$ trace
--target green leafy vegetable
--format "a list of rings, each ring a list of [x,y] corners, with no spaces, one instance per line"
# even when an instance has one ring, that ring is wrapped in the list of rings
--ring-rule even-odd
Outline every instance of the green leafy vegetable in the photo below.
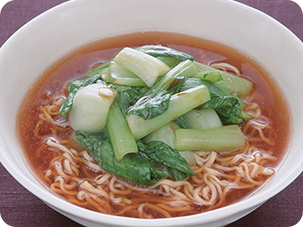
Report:
[[[230,96],[230,92],[226,88],[221,85],[220,84],[211,82],[212,81],[203,80],[202,83],[209,88],[210,93],[212,98],[216,97],[225,96]]]
[[[168,109],[171,96],[174,93],[178,90],[179,86],[183,81],[184,79],[193,75],[196,73],[196,67],[192,62],[188,60],[180,63],[180,64],[171,70],[163,77],[154,84],[154,86],[149,89],[142,98],[137,101],[134,105],[127,110],[128,114],[131,114],[139,116],[146,120],[154,118],[164,113]]]
[[[210,128],[219,127],[223,126],[219,116],[218,116],[217,112],[213,109],[196,109],[192,110],[183,115],[184,120],[185,119],[187,126],[187,128],[192,129],[206,129]]]
[[[183,116],[179,116],[178,118],[173,121],[181,128],[187,128],[188,126],[187,122]]]
[[[203,80],[198,78],[187,78],[184,82],[180,88],[181,91],[184,91],[200,85],[202,84],[208,87],[210,94],[211,98],[208,102],[204,104],[203,109],[215,109],[219,116],[223,124],[243,124],[244,118],[242,115],[246,116],[245,111],[241,110],[241,106],[242,100],[236,96],[231,96],[229,91],[224,87],[217,83],[212,82],[207,80]]]
[[[155,118],[146,120],[136,115],[132,114],[127,114],[126,119],[131,130],[136,139],[139,139],[145,136],[179,117],[192,109],[196,108],[210,100],[210,95],[207,87],[203,85],[172,95],[170,102],[169,108],[163,113]]]
[[[165,163],[166,166],[169,167],[170,172],[174,180],[180,180],[186,177],[188,177],[194,175],[193,171],[192,170],[188,165],[185,159],[177,152],[171,147],[165,143],[161,141],[152,141],[146,144],[139,140],[137,143],[140,150],[143,155],[144,156],[149,159],[156,161],[156,162]]]
[[[206,74],[214,72],[219,72],[224,80],[218,81],[218,83],[227,89],[232,93],[241,96],[249,95],[253,89],[253,83],[249,80],[248,79],[233,75],[227,72],[219,70],[216,69],[198,62],[194,61],[194,63],[196,66],[198,71],[197,76],[198,76],[202,74]]]
[[[132,153],[125,155],[123,159],[119,162],[115,157],[114,151],[110,140],[106,137],[104,133],[89,133],[81,132],[77,131],[76,134],[79,141],[88,149],[90,153],[93,157],[98,163],[102,169],[117,176],[131,181],[139,185],[152,185],[156,183],[159,179],[168,177],[168,173],[166,169],[164,169],[162,165],[158,165],[154,164],[152,166],[149,159],[142,157],[140,153]]]
[[[105,66],[101,68],[98,68],[85,75],[84,77],[71,81],[68,86],[68,90],[69,94],[61,106],[59,112],[62,117],[65,117],[71,109],[73,104],[73,100],[75,95],[80,88],[92,84],[96,83],[97,81],[101,79],[102,72],[109,67],[107,66]]]
[[[205,72],[201,71],[197,73],[194,77],[195,78],[199,78],[205,80],[207,80],[213,82],[223,81],[223,78],[220,72],[219,71]]]
[[[159,76],[163,75],[169,71],[170,67],[166,65],[166,64],[154,57],[143,52],[138,51],[138,50],[127,47],[126,47],[118,53],[114,58],[113,61],[117,62],[118,64],[132,72],[140,78],[141,78],[148,87],[151,87],[155,82]]]
[[[128,86],[146,86],[142,79],[139,78],[139,77],[129,70],[123,67],[114,61],[111,61],[108,71],[108,75],[109,79],[112,84],[116,84]]]
[[[144,119],[151,119],[156,117],[160,115],[168,109],[169,104],[171,96],[171,93],[170,93],[166,91],[162,91],[162,92],[156,94],[156,96],[151,98],[150,96],[145,96],[140,99],[129,109],[127,111],[128,114],[133,114],[141,117]]]
[[[144,45],[146,46],[142,46],[135,49],[145,53],[155,57],[164,56],[168,57],[172,57],[178,60],[182,61],[189,60],[193,61],[194,59],[194,57],[190,55],[180,51],[177,51],[173,49],[160,45]]]
[[[71,126],[75,131],[82,130],[88,132],[94,132],[94,133],[103,131],[107,121],[108,112],[110,108],[116,97],[117,93],[115,90],[101,83],[96,83],[83,87],[77,91],[73,100],[73,105],[69,115],[69,121]]]
[[[219,84],[208,80],[204,80],[199,78],[187,78],[181,86],[180,89],[180,91],[184,91],[192,88],[197,86],[204,85],[207,87],[208,87],[210,94],[212,98],[222,96],[230,96],[230,92],[225,88]]]
[[[223,96],[219,97],[213,98],[211,100],[206,103],[203,107],[203,109],[215,109],[219,116],[223,124],[243,124],[244,119],[241,112],[241,108],[239,102],[237,98],[232,96]]]
[[[156,58],[160,60],[171,68],[173,68],[178,65],[181,61],[175,58],[166,56],[157,56]]]
[[[141,141],[137,141],[139,152],[137,153],[130,153],[124,156],[124,157],[120,162],[115,158],[114,151],[111,142],[104,133],[88,133],[77,131],[76,134],[77,138],[89,151],[93,157],[98,163],[102,169],[115,175],[131,181],[139,185],[146,185],[146,186],[155,184],[158,180],[167,178],[169,174],[166,166],[171,172],[172,177],[177,181],[194,174],[188,165],[185,159],[177,152],[169,146],[162,142],[155,141],[145,144]]]
[[[104,117],[106,121],[106,127],[92,133],[81,131],[76,132],[77,140],[84,145],[103,170],[139,185],[149,186],[170,176],[177,181],[195,175],[187,163],[196,161],[189,161],[181,156],[195,158],[190,150],[215,150],[222,151],[238,149],[245,145],[245,138],[238,125],[242,124],[245,119],[251,119],[250,115],[243,110],[247,106],[237,95],[247,95],[253,90],[253,82],[213,68],[194,61],[194,56],[160,45],[146,45],[135,49],[126,47],[112,59],[98,66],[83,77],[72,81],[68,86],[69,95],[63,103],[60,109],[60,116],[66,116],[72,108],[76,108],[77,103],[73,104],[74,98],[79,89],[97,83],[101,83],[117,91],[114,102],[110,104],[108,116]],[[175,126],[166,130],[172,130],[171,142],[167,142],[170,133],[164,131],[160,133],[158,129],[165,126],[170,127],[170,123]],[[102,108],[97,111],[93,107],[93,113],[105,115],[102,111],[104,104],[95,104]]]
[[[136,141],[129,128],[126,120],[118,105],[114,102],[111,106],[109,110],[108,116],[107,118],[106,129],[108,136],[110,139],[114,150],[116,159],[119,161],[127,154],[130,153],[137,153],[138,151]]]
[[[118,93],[118,94],[115,101],[119,107],[120,107],[123,114],[126,115],[126,112],[128,108],[134,104],[137,100],[141,98],[144,93],[144,91],[142,94],[142,88],[140,87],[132,87],[115,85],[111,87],[119,92]]]
[[[202,85],[203,85],[203,81],[201,79],[197,78],[187,78],[180,87],[179,91],[185,91],[192,88]],[[208,88],[208,83],[206,85]]]
[[[176,129],[175,133],[176,141],[175,145],[176,149],[180,151],[184,150],[185,151],[191,150],[202,151],[231,151],[240,149],[244,147],[246,143],[245,138],[239,126],[235,125],[229,125],[225,126],[206,129]]]

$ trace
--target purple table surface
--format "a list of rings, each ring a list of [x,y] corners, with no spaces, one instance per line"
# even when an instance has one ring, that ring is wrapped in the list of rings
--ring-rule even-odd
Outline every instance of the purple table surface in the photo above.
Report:
[[[6,171],[4,167],[0,164],[0,211],[2,219],[8,224],[15,227],[57,226],[58,227],[62,226],[66,227],[71,226],[81,226],[53,210],[46,205],[22,186]],[[248,227],[252,226],[265,227],[286,227],[296,225],[302,217],[303,209],[303,192],[302,188],[303,182],[303,174],[301,174],[294,182],[281,192],[268,201],[259,208],[243,218],[227,226],[230,227],[236,227],[243,226]],[[24,24],[41,13],[65,1],[66,0],[15,0],[6,4],[3,8],[0,15],[0,46],[15,32]],[[303,41],[303,16],[301,8],[294,2],[287,0],[237,0],[240,2],[262,11],[271,16],[287,27]]]

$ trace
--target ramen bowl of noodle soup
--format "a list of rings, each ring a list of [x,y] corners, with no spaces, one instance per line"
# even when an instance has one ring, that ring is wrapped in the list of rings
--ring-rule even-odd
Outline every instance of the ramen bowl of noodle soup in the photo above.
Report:
[[[86,226],[221,226],[232,222],[251,212],[289,185],[303,170],[302,136],[303,132],[302,105],[303,94],[301,90],[302,79],[303,43],[285,27],[270,17],[258,11],[233,1],[211,0],[186,2],[169,0],[163,1],[77,0],[64,3],[40,15],[21,28],[0,49],[0,72],[4,79],[0,85],[2,94],[0,125],[1,130],[0,145],[1,162],[18,182],[52,208],[73,220]]]

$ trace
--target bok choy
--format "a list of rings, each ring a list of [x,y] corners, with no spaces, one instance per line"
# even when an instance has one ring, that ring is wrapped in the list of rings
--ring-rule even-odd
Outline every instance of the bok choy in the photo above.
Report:
[[[237,96],[245,96],[252,91],[253,85],[250,81],[210,67],[197,62],[191,55],[160,45],[147,45],[141,47],[133,48],[125,47],[113,58],[93,70],[83,77],[70,82],[68,89],[69,94],[60,109],[61,116],[69,118],[72,127],[76,132],[77,139],[89,152],[103,170],[130,181],[138,185],[154,185],[159,179],[171,178],[175,180],[181,180],[195,174],[188,165],[195,165],[195,159],[192,151],[227,151],[239,149],[245,146],[245,138],[240,128],[244,121],[252,117],[245,112],[246,104]]]

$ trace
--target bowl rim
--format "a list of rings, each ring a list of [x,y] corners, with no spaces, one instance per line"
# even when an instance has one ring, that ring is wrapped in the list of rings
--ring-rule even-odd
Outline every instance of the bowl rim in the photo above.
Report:
[[[174,225],[174,223],[169,223],[173,219],[177,221],[180,220],[186,220],[188,224],[192,224],[197,223],[197,220],[191,220],[194,216],[202,218],[208,222],[215,221],[218,213],[224,213],[223,217],[227,217],[235,213],[242,211],[241,204],[250,204],[245,208],[257,207],[261,203],[269,199],[283,190],[301,174],[303,170],[303,160],[300,160],[298,166],[289,171],[283,181],[280,181],[271,191],[259,192],[254,195],[253,198],[249,198],[240,201],[234,204],[207,212],[208,216],[204,217],[206,213],[202,213],[194,215],[164,219],[158,219],[150,220],[134,218],[115,216],[94,212],[70,203],[61,198],[58,197],[48,190],[43,190],[35,184],[23,178],[22,173],[14,164],[11,164],[1,147],[0,146],[1,162],[7,171],[24,187],[36,196],[45,202],[63,211],[82,218],[91,220],[96,222],[100,221],[100,217],[104,218],[104,220],[111,219],[112,223],[121,225],[130,224],[134,226],[139,226],[143,223],[152,226],[159,223],[163,225],[170,226],[169,224]],[[23,32],[32,21],[48,16],[57,11],[65,10],[63,9],[71,6],[76,2],[84,2],[84,0],[71,0],[60,4],[46,11],[29,21],[14,33],[2,46],[0,50],[10,42],[13,37],[18,35]],[[254,8],[235,1],[217,0],[223,3],[233,4],[235,7],[239,7],[245,10],[261,15],[282,28],[287,31],[290,35],[294,36],[303,44],[301,40],[291,31],[285,26],[273,18],[262,12]],[[72,212],[69,212],[73,206]],[[133,223],[134,220],[139,223]]]

